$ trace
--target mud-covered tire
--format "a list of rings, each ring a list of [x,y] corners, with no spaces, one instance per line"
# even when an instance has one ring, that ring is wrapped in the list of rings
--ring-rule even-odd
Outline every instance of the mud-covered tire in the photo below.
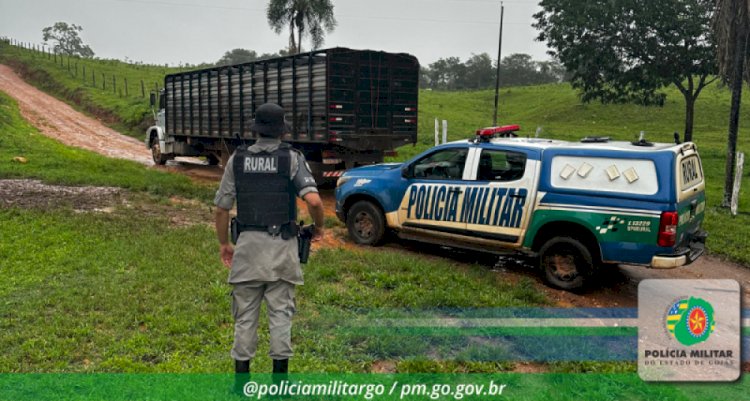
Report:
[[[155,138],[151,140],[151,150],[152,158],[155,164],[160,165],[164,165],[171,158],[161,152],[161,150],[158,139]]]
[[[591,252],[584,244],[575,238],[567,237],[555,237],[550,239],[540,248],[539,255],[539,262],[546,282],[550,285],[554,287],[569,291],[580,289],[586,285],[594,269],[593,260]]]
[[[210,154],[206,156],[206,158],[208,165],[213,166],[217,166],[221,162],[220,158],[212,154]]]
[[[374,246],[382,243],[385,235],[385,221],[383,213],[378,207],[371,202],[367,201],[359,201],[353,205],[348,211],[346,219],[346,223],[350,236],[357,244]]]

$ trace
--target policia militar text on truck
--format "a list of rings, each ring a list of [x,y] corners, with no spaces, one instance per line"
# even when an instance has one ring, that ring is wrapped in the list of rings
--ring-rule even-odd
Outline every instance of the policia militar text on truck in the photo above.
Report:
[[[599,137],[584,138],[581,142],[515,137],[518,125],[480,129],[475,138],[437,146],[406,162],[362,167],[350,170],[338,180],[336,192],[336,214],[345,224],[356,243],[374,245],[382,241],[387,230],[392,230],[400,237],[488,252],[520,252],[536,257],[548,284],[565,289],[576,289],[596,277],[593,273],[612,264],[624,263],[659,268],[673,268],[691,263],[703,253],[707,234],[701,228],[705,210],[705,185],[701,162],[695,143],[651,143],[643,139],[634,142],[614,141]]]
[[[145,144],[151,149],[154,162],[159,165],[176,156],[205,156],[212,165],[226,160],[240,144],[253,144],[256,138],[250,131],[256,108],[265,103],[276,103],[284,108],[292,130],[281,139],[303,152],[317,179],[340,176],[344,170],[358,166],[382,162],[384,157],[395,153],[397,146],[416,143],[419,66],[417,59],[410,55],[367,50],[360,51],[343,48],[333,48],[290,56],[228,66],[211,68],[168,75],[159,97],[156,124],[146,131]],[[155,108],[156,96],[152,93],[151,102]]]

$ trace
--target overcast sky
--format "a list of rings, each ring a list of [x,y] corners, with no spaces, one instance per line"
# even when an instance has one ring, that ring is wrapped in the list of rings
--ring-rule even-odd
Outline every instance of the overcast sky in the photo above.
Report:
[[[84,29],[82,39],[93,48],[97,57],[123,59],[163,64],[215,62],[228,50],[235,48],[251,49],[261,53],[273,53],[288,45],[288,30],[277,35],[270,28],[264,15],[268,0],[0,0],[0,36],[8,36],[26,42],[42,43],[42,28],[60,21],[81,25]],[[410,53],[418,57],[425,66],[441,57],[457,56],[464,60],[474,54],[486,52],[496,58],[500,13],[500,1],[490,0],[333,0],[338,25],[335,31],[327,36],[323,47],[345,47]],[[503,56],[515,53],[527,53],[537,60],[547,60],[546,45],[534,40],[538,32],[531,27],[532,16],[538,9],[538,0],[505,0]],[[303,50],[310,48],[306,40]]]

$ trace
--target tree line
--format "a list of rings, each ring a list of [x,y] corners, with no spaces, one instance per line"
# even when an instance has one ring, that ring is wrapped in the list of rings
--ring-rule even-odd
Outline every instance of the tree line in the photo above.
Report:
[[[471,90],[491,88],[495,86],[497,63],[486,53],[473,55],[464,62],[457,57],[442,58],[420,69],[420,87],[438,90]],[[567,76],[564,68],[558,61],[534,61],[530,55],[521,53],[515,53],[503,58],[500,64],[500,86],[520,86],[562,82]]]

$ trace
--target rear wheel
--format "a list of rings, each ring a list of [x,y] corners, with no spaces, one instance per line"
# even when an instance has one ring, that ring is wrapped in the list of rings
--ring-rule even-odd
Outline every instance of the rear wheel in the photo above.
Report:
[[[582,288],[593,271],[593,261],[590,250],[582,243],[576,239],[569,237],[554,237],[546,242],[540,249],[540,264],[546,280],[550,285],[564,290],[573,290]]]
[[[160,165],[164,165],[170,158],[161,151],[160,145],[158,139],[154,138],[151,142],[151,150],[152,158],[155,164]]]
[[[352,206],[348,211],[346,221],[348,230],[350,235],[357,244],[368,245],[377,245],[381,243],[384,237],[385,229],[385,220],[382,211],[370,201],[359,201]]]

